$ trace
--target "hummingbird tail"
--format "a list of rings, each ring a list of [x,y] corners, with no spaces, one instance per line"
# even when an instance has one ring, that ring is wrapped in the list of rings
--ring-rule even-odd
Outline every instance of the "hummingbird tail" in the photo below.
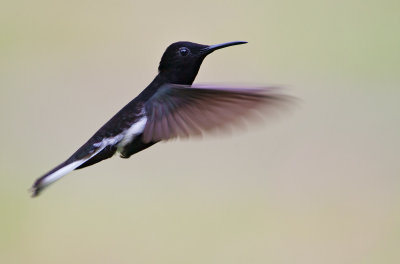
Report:
[[[67,160],[56,167],[35,181],[31,189],[32,193],[32,197],[38,196],[42,190],[52,183],[60,179],[60,178],[74,170],[85,166],[84,164],[97,155],[109,145],[112,141],[103,140],[102,142],[87,145],[87,144],[84,145]],[[92,163],[88,164],[91,165],[103,159],[111,156],[103,157],[105,155],[101,155],[100,160],[96,159]]]
[[[36,180],[33,185],[31,189],[32,193],[32,197],[35,197],[39,195],[42,190],[52,183],[58,180],[62,177],[75,169],[81,165],[86,161],[86,159],[84,160],[78,160],[73,162],[69,162],[67,161],[59,165],[52,170]]]

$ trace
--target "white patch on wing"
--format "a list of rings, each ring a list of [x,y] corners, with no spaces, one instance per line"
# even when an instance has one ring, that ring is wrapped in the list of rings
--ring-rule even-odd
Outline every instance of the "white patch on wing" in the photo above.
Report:
[[[147,118],[148,117],[144,116],[143,117],[133,124],[132,125],[124,134],[124,135],[118,146],[120,148],[124,147],[124,146],[132,141],[136,135],[143,133],[145,126],[147,122]]]
[[[103,149],[107,146],[110,145],[114,145],[118,143],[122,138],[123,140],[124,135],[122,134],[120,134],[116,136],[111,138],[105,138],[100,142],[93,144],[93,146],[97,147],[101,147],[101,149]]]
[[[87,156],[86,158],[79,160],[73,162],[48,175],[44,178],[40,184],[39,188],[42,189],[61,178],[62,177],[77,168],[84,163],[89,160],[100,152],[106,147],[110,145],[114,145],[118,144],[118,148],[122,148],[133,140],[136,135],[143,133],[145,126],[147,122],[147,118],[144,114],[138,121],[131,125],[131,127],[122,133],[113,137],[109,138],[105,138],[101,141],[93,144],[96,149],[95,152]]]

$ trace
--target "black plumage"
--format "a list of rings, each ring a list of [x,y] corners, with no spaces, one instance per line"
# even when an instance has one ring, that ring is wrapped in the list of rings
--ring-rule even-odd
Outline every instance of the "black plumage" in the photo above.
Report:
[[[212,130],[227,126],[240,119],[249,116],[253,110],[264,107],[272,112],[276,109],[290,102],[290,97],[282,94],[276,89],[264,87],[248,89],[244,88],[221,87],[216,85],[200,86],[192,86],[193,82],[205,57],[216,49],[247,43],[240,41],[213,45],[203,45],[190,42],[177,42],[170,45],[163,54],[159,67],[159,73],[151,83],[135,98],[124,107],[103,126],[81,147],[68,159],[49,172],[36,180],[32,188],[33,196],[37,196],[45,187],[73,170],[80,169],[94,164],[111,157],[118,151],[122,158],[128,158],[132,155],[151,146],[159,141],[179,137],[186,137],[199,135]]]

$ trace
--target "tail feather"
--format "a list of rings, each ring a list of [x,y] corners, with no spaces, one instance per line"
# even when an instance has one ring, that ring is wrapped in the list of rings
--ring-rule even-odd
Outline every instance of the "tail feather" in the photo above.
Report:
[[[86,159],[82,159],[84,160],[79,160],[71,162],[67,161],[59,165],[52,170],[41,177],[35,181],[34,185],[32,187],[32,197],[34,197],[38,196],[43,189],[49,185],[75,169],[88,160]]]
[[[66,161],[62,163],[35,181],[31,189],[32,193],[32,197],[36,197],[40,194],[42,190],[52,183],[56,181],[73,170],[77,169],[85,163],[97,155],[109,145],[113,145],[120,138],[116,138],[112,140],[104,140],[101,142],[93,144],[90,141],[84,145],[77,151]],[[108,155],[105,154],[104,153],[101,155],[103,159]],[[98,159],[97,158],[93,164],[101,160]],[[115,153],[114,149],[109,150],[113,153]],[[111,155],[107,156],[111,157]]]

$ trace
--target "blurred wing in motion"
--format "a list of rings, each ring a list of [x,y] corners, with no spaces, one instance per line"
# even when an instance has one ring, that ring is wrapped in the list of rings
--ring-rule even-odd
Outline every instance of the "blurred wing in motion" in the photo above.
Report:
[[[270,87],[246,88],[241,88],[223,87],[215,85],[189,86],[185,85],[167,84],[160,88],[145,105],[145,110],[147,117],[147,122],[143,134],[143,142],[165,140],[178,137],[186,137],[200,135],[204,132],[231,125],[242,118],[247,117],[256,110],[267,109],[267,114],[275,112],[281,108],[287,106],[293,101],[293,97],[279,93],[279,89]]]

